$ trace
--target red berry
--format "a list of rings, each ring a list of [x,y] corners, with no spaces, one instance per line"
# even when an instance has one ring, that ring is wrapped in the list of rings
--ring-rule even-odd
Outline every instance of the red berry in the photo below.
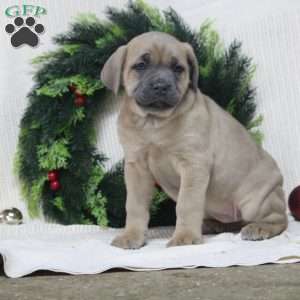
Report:
[[[80,107],[85,105],[85,101],[86,101],[85,97],[81,95],[82,96],[77,96],[74,101],[74,103],[76,107]]]
[[[295,188],[291,193],[288,200],[289,210],[290,208],[291,213],[296,220],[300,221],[300,186],[299,186]]]
[[[61,185],[60,185],[59,181],[55,180],[57,181],[54,181],[50,182],[50,188],[52,191],[56,191],[60,189]]]
[[[49,172],[48,173],[48,180],[51,181],[57,181],[58,179],[58,171],[51,171]]]
[[[74,85],[70,85],[69,87],[69,91],[73,93],[76,91],[76,86]]]

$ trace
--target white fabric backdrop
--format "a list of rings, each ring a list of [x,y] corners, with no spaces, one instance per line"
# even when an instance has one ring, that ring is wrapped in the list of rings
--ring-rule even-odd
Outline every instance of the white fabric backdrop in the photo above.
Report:
[[[257,99],[258,107],[258,113],[262,113],[264,117],[262,129],[265,135],[264,146],[273,156],[277,161],[283,172],[285,180],[285,189],[288,194],[293,187],[300,183],[300,122],[298,121],[300,113],[300,72],[300,42],[299,38],[300,26],[300,1],[296,0],[188,0],[184,1],[178,0],[165,1],[161,0],[153,0],[147,2],[161,8],[171,6],[178,11],[191,26],[197,29],[206,18],[210,18],[215,21],[215,25],[226,45],[236,38],[243,42],[243,52],[254,58],[257,70],[253,83],[258,89]],[[13,173],[13,161],[19,131],[18,126],[21,117],[27,104],[26,96],[33,83],[31,78],[33,70],[29,63],[32,58],[55,47],[51,41],[51,37],[67,29],[69,23],[78,13],[87,12],[93,12],[103,19],[105,8],[108,4],[112,6],[123,6],[128,2],[124,0],[99,1],[95,0],[30,0],[31,5],[40,5],[47,8],[48,14],[40,18],[40,22],[45,26],[46,30],[44,34],[40,36],[41,40],[40,45],[36,48],[25,46],[15,49],[9,44],[9,37],[4,30],[6,24],[13,21],[4,15],[4,11],[7,7],[23,1],[7,0],[1,0],[0,5],[1,16],[0,21],[0,128],[0,210],[13,206],[20,208],[27,216],[24,203],[21,198],[17,181]],[[123,156],[116,137],[115,120],[118,103],[114,101],[107,101],[107,112],[97,124],[100,138],[97,146],[103,150],[112,158],[107,167]]]

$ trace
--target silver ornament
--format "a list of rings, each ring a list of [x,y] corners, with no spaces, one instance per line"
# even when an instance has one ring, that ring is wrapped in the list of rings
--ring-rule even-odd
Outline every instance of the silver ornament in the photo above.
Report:
[[[0,214],[0,224],[16,225],[21,224],[23,220],[23,216],[21,212],[21,211],[16,208],[10,208],[12,209],[7,209],[2,211]]]

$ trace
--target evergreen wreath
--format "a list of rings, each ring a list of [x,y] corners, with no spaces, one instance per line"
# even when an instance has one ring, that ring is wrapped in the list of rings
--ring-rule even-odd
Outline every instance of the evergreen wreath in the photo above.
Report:
[[[255,92],[250,83],[254,70],[251,59],[241,54],[241,43],[235,41],[225,50],[221,44],[217,33],[212,29],[210,22],[205,22],[198,31],[192,31],[173,9],[161,12],[139,0],[129,3],[126,9],[107,8],[108,21],[100,21],[93,15],[81,15],[67,33],[56,36],[53,41],[58,45],[57,49],[36,58],[33,62],[38,68],[34,76],[35,84],[28,96],[29,104],[21,121],[16,167],[22,186],[23,197],[27,200],[29,212],[32,217],[38,216],[41,209],[46,217],[64,224],[78,223],[117,227],[124,226],[126,190],[123,177],[123,162],[118,163],[110,172],[105,172],[103,164],[107,158],[104,153],[98,153],[95,147],[96,143],[94,121],[102,108],[103,101],[108,93],[101,82],[99,76],[104,63],[115,50],[139,34],[150,31],[163,31],[173,35],[182,41],[190,43],[193,47],[199,63],[199,89],[213,99],[222,107],[228,111],[252,133],[257,142],[261,141],[262,135],[258,128],[262,120],[261,115],[254,119],[255,109]],[[175,223],[175,205],[158,186],[152,207],[150,225],[169,225]]]

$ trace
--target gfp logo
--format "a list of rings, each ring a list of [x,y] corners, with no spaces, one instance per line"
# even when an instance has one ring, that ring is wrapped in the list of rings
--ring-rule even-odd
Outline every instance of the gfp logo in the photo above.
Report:
[[[38,45],[39,41],[39,35],[44,32],[45,29],[43,25],[39,23],[37,23],[35,18],[37,18],[47,13],[46,9],[40,6],[28,5],[15,5],[9,7],[5,10],[5,14],[7,17],[14,18],[13,24],[11,23],[6,25],[5,30],[11,36],[10,40],[13,47],[18,47],[24,44],[34,47]]]

